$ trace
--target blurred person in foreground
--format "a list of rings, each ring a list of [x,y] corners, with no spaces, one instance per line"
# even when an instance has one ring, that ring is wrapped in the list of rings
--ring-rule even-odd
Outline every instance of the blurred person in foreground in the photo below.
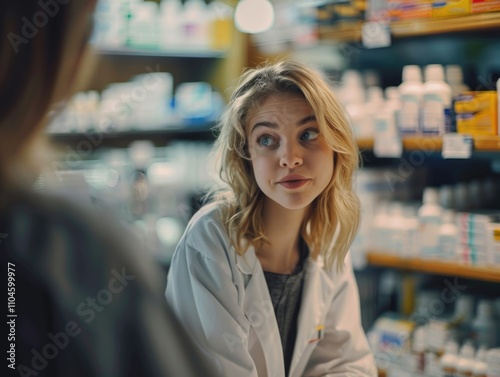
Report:
[[[56,197],[35,193],[31,187],[42,167],[47,151],[43,146],[43,130],[51,107],[69,96],[86,51],[87,41],[92,29],[92,15],[96,1],[68,0],[7,0],[0,3],[0,185],[0,250],[3,275],[2,287],[7,293],[7,348],[2,350],[7,359],[1,368],[19,376],[94,376],[218,376],[205,351],[198,350],[165,304],[161,284],[161,275],[150,258],[109,219],[95,219],[96,215],[75,203],[66,202]]]

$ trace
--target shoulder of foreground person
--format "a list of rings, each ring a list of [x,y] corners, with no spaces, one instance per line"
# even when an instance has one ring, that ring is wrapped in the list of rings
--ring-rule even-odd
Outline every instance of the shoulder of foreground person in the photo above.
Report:
[[[164,299],[160,272],[138,242],[112,217],[81,208],[73,203],[54,197],[32,193],[23,193],[15,197],[0,215],[1,232],[8,235],[1,247],[6,249],[5,257],[16,266],[17,311],[24,316],[19,323],[19,354],[18,363],[32,369],[46,363],[40,375],[105,376],[132,376],[137,375],[160,376],[178,376],[216,375],[207,356],[194,347],[188,335],[174,318]],[[55,359],[43,358],[47,344],[54,343],[49,334],[68,343]],[[41,360],[35,359],[34,355],[40,355]]]

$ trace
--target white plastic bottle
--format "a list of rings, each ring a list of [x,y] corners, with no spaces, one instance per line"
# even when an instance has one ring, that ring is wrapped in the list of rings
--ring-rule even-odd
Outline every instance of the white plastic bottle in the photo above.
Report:
[[[474,362],[474,355],[475,351],[474,347],[470,341],[466,341],[462,346],[459,353],[457,365],[457,377],[471,377],[473,372]]]
[[[452,126],[448,129],[446,129],[446,132],[456,132],[456,114],[454,110],[454,104],[459,94],[460,94],[471,89],[463,82],[463,74],[461,66],[457,65],[447,65],[445,68],[446,78],[446,82],[450,85],[452,96],[452,105],[450,111],[451,121],[450,125]]]
[[[471,324],[473,316],[474,304],[474,298],[472,295],[464,294],[460,294],[455,302],[454,313],[452,319],[453,324],[454,322],[454,337],[457,339],[462,339],[470,335],[471,331]]]
[[[367,112],[365,104],[366,100],[366,93],[362,81],[362,77],[358,71],[352,70],[346,70],[342,76],[342,84],[340,90],[340,97],[350,118],[354,132],[357,138],[372,137],[373,135],[366,132],[367,116]]]
[[[407,205],[404,210],[404,234],[402,250],[402,257],[415,258],[419,255],[419,221],[417,217],[416,208],[413,206]]]
[[[463,72],[461,66],[457,65],[446,65],[445,69],[446,75],[446,81],[450,86],[453,100],[461,93],[471,89],[463,82]]]
[[[381,201],[376,210],[376,214],[374,217],[374,229],[375,249],[381,252],[387,252],[388,246],[388,236],[389,232],[388,223],[390,218],[388,212],[389,206],[389,202]]]
[[[435,135],[444,134],[446,129],[451,129],[451,116],[450,112],[452,103],[452,97],[450,85],[444,81],[444,73],[443,66],[438,64],[432,64],[425,67],[425,82],[423,88],[423,101],[421,125],[422,133]]]
[[[402,75],[403,81],[398,87],[400,95],[401,107],[398,120],[398,126],[403,134],[415,134],[419,133],[420,115],[420,111],[422,104],[423,94],[422,73],[420,67],[416,65],[408,65],[403,67],[403,73]]]
[[[160,29],[161,33],[160,38],[160,44],[162,48],[167,50],[184,45],[184,36],[181,23],[181,16],[183,9],[181,0],[162,0],[160,4]]]
[[[456,377],[458,358],[457,354],[458,350],[458,344],[453,341],[448,341],[445,346],[445,351],[444,355],[440,358],[441,376],[444,377]]]
[[[439,229],[441,222],[441,214],[442,210],[438,203],[438,192],[436,188],[426,187],[423,196],[423,205],[419,208],[418,213],[420,228],[420,257],[425,258],[437,258],[439,253],[438,242]]]
[[[487,375],[491,377],[491,376],[495,377],[500,375],[500,348],[496,348],[488,350],[487,355]]]
[[[416,328],[413,334],[412,344],[411,349],[411,365],[410,369],[415,373],[423,373],[425,369],[425,350],[426,352],[425,327],[421,326]]]
[[[193,48],[208,49],[210,45],[209,16],[208,8],[205,2],[201,0],[186,0],[183,6],[183,10],[181,18],[182,20],[182,27],[186,45]]]
[[[400,109],[401,105],[399,98],[399,90],[395,87],[388,87],[385,91],[387,99],[381,108],[378,108],[374,115],[374,131],[375,135],[374,146],[374,152],[376,156],[387,157],[400,157],[402,153],[402,145],[400,132],[397,123],[397,115]]]
[[[487,350],[485,347],[481,346],[477,352],[473,367],[473,372],[472,376],[475,377],[487,377],[487,363],[486,365]]]
[[[364,126],[365,127],[362,131],[363,136],[369,137],[373,137],[375,132],[375,119],[377,115],[381,110],[383,108],[384,104],[383,92],[381,88],[377,86],[371,86],[366,90],[368,102],[365,105],[366,116],[366,120]]]
[[[488,347],[488,348],[496,346],[496,338],[497,324],[493,317],[493,306],[491,301],[483,299],[478,302],[475,318],[472,321],[471,327],[479,345]]]
[[[441,224],[439,228],[438,238],[439,252],[439,259],[444,260],[453,261],[457,261],[457,253],[459,245],[459,233],[458,228],[456,224],[454,211],[450,210],[445,210],[442,214],[442,220]]]
[[[388,238],[388,251],[392,254],[400,256],[402,255],[403,242],[404,234],[404,224],[403,207],[400,202],[392,202],[390,208],[390,219],[388,222],[389,237]]]

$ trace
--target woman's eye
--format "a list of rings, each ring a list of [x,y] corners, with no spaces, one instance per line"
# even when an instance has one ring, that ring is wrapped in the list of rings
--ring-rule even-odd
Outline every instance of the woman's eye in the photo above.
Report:
[[[262,136],[257,139],[257,142],[260,146],[267,147],[271,146],[275,144],[275,141],[269,136]]]
[[[319,131],[313,130],[306,130],[301,136],[301,140],[312,140],[316,139],[319,135]]]

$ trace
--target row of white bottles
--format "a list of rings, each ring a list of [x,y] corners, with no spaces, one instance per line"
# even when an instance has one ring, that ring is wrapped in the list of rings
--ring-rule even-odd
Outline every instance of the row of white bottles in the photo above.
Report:
[[[141,48],[178,49],[221,49],[228,48],[231,43],[233,26],[232,21],[233,8],[221,1],[212,1],[208,4],[202,0],[163,0],[159,2],[136,0],[100,0],[97,7],[95,16],[96,24],[92,39],[95,44],[106,48],[127,46]]]
[[[473,345],[469,341],[465,342],[459,349],[457,343],[453,341],[450,341],[446,344],[445,353],[440,360],[441,377],[488,377],[488,363],[487,365],[488,350],[484,347],[480,347],[476,353]]]
[[[463,83],[463,75],[461,67],[457,65],[448,65],[445,70],[442,65],[436,64],[432,64],[425,67],[425,82],[422,81],[422,75],[421,68],[416,65],[410,65],[403,67],[403,82],[399,87],[401,95],[402,108],[400,113],[399,124],[402,133],[411,134],[416,134],[420,133],[429,134],[440,134],[451,132],[452,112],[452,100],[462,92],[469,90],[468,86]]]
[[[468,183],[458,183],[454,185],[444,185],[439,188],[429,187],[424,189],[422,205],[394,201],[380,201],[377,206],[373,220],[372,231],[374,241],[371,246],[378,250],[403,257],[414,257],[445,260],[465,263],[484,264],[489,260],[490,249],[469,254],[470,259],[465,259],[463,242],[467,241],[459,227],[459,219],[480,208],[498,208],[498,197],[494,194],[498,183],[491,179],[487,179],[483,181],[472,181]],[[464,215],[459,218],[458,213]],[[472,247],[476,245],[466,244]]]
[[[384,100],[382,89],[377,86],[377,80],[369,80],[358,72],[353,70],[348,70],[342,75],[341,85],[338,89],[340,99],[344,104],[349,115],[357,137],[361,138],[377,136],[377,132],[384,131],[384,137],[396,138],[399,133],[406,134],[441,134],[452,131],[452,100],[460,93],[469,89],[463,82],[463,76],[461,67],[457,65],[448,65],[444,67],[438,64],[426,65],[423,76],[421,67],[416,65],[404,66],[402,76],[403,80],[396,90],[387,87]],[[387,123],[387,118],[394,118],[395,127],[387,127],[377,123],[377,117]],[[386,145],[392,140],[384,140]]]

